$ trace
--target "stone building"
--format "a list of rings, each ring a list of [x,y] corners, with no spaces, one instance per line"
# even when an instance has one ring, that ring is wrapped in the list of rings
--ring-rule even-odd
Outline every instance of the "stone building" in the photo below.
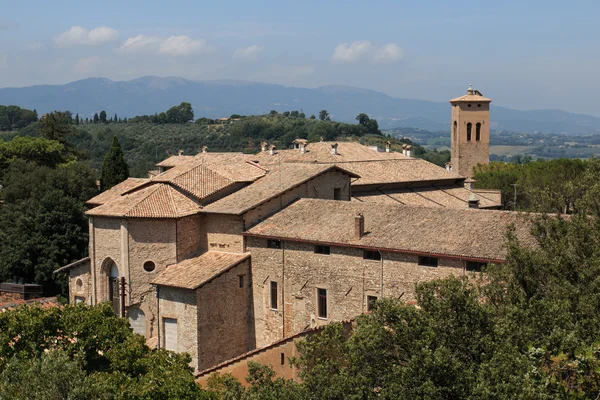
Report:
[[[492,100],[484,97],[478,90],[474,90],[470,84],[466,95],[449,100],[452,106],[451,119],[451,163],[453,170],[458,172],[462,176],[469,178],[472,176],[473,167],[479,164],[489,164],[490,128],[490,104]]]
[[[482,263],[503,261],[501,246],[506,225],[517,220],[516,214],[488,210],[502,207],[500,191],[479,191],[466,186],[465,178],[459,171],[442,168],[411,156],[410,146],[394,152],[389,142],[384,150],[349,142],[315,142],[297,139],[293,149],[279,150],[265,143],[258,154],[210,153],[206,147],[196,156],[175,155],[161,162],[148,178],[131,178],[89,200],[89,257],[59,269],[69,273],[69,300],[92,305],[111,300],[116,313],[129,319],[135,332],[145,336],[151,345],[191,354],[194,369],[201,371],[330,322],[348,320],[367,310],[376,299],[389,296],[412,300],[416,282],[479,269]]]

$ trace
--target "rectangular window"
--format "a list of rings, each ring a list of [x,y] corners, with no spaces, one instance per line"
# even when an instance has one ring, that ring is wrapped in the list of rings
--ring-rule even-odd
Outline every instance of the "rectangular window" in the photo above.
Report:
[[[342,189],[340,188],[334,188],[334,200],[342,200]]]
[[[378,299],[376,296],[369,296],[371,295],[367,296],[367,311],[369,311],[373,310]]]
[[[178,351],[178,330],[177,319],[171,318],[163,318],[164,328],[164,338],[165,350]]]
[[[438,258],[434,257],[430,257],[423,256],[419,257],[419,259],[418,264],[422,266],[434,267],[438,267]]]
[[[285,363],[285,355],[282,351],[282,353],[280,353],[280,364],[283,366]]]
[[[278,309],[278,286],[277,282],[272,281],[270,284],[270,305],[271,309],[276,310]]]
[[[238,276],[239,280],[239,287],[242,288],[244,287],[244,279],[245,275],[240,275]]]
[[[269,248],[276,249],[280,249],[282,248],[280,240],[268,239],[267,242],[267,247]]]
[[[321,288],[317,289],[318,303],[318,317],[321,318],[326,319],[327,317],[327,290],[325,289],[319,289]]]
[[[381,255],[379,251],[375,251],[365,250],[363,252],[363,258],[367,260],[375,260],[380,261],[381,259]]]
[[[326,246],[316,245],[314,251],[314,253],[319,254],[330,255],[330,246]]]
[[[75,296],[75,298],[74,299],[76,304],[79,303],[84,303],[85,301],[85,297],[79,296]]]
[[[483,267],[487,266],[487,263],[481,262],[466,261],[466,270],[468,271],[477,272],[481,272]]]

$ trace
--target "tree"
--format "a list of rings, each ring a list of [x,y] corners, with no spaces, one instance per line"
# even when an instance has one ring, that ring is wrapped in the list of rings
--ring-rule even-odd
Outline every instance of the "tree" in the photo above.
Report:
[[[182,124],[194,120],[194,114],[190,103],[182,102],[179,106],[175,106],[170,108],[166,113],[161,113],[159,117],[159,123],[167,123],[165,122],[174,123],[178,123]]]
[[[94,124],[98,124],[99,122],[99,118],[97,113],[95,113],[93,118],[93,122]]]
[[[107,115],[106,111],[102,110],[99,115],[99,121],[102,123],[107,123]]]
[[[24,278],[26,282],[42,284],[46,294],[51,295],[65,290],[64,283],[55,281],[52,273],[56,268],[82,258],[87,252],[87,221],[83,213],[85,201],[97,194],[94,172],[86,165],[73,163],[54,169],[21,160],[11,162],[2,179],[3,188],[1,192],[4,203],[0,208],[0,243],[0,277],[3,281],[10,280],[15,276]]]
[[[44,137],[50,140],[54,140],[64,144],[66,143],[67,137],[71,135],[72,131],[69,122],[69,114],[71,113],[56,111],[51,113],[44,115],[40,121],[41,123],[40,134]]]
[[[316,118],[316,117],[313,113],[310,117],[311,120],[315,120]]]
[[[21,137],[17,136],[10,141],[5,142],[0,139],[0,179],[10,163],[16,160],[22,160],[53,168],[62,163],[68,161],[64,156],[64,145],[57,141],[39,137]]]
[[[319,113],[319,119],[322,121],[330,121],[331,119],[329,114],[327,110],[321,110]]]
[[[113,121],[115,122],[115,123],[119,121],[118,118],[117,113],[115,113]]]
[[[79,125],[80,123],[79,115],[77,114],[76,113],[75,121],[75,125]]]
[[[129,171],[128,166],[124,158],[123,152],[118,139],[115,134],[110,150],[106,154],[102,165],[101,178],[101,190],[104,191],[109,189],[119,183],[123,181],[129,177]]]
[[[174,353],[164,350],[153,350],[146,346],[144,337],[133,333],[126,319],[116,317],[109,303],[105,303],[91,308],[80,304],[43,309],[38,306],[22,307],[0,314],[0,393],[12,395],[6,398],[78,398],[193,399],[203,398],[204,393],[194,380],[188,355]],[[52,393],[59,393],[58,397],[51,397]],[[39,392],[44,389],[44,383],[47,388],[45,392]]]

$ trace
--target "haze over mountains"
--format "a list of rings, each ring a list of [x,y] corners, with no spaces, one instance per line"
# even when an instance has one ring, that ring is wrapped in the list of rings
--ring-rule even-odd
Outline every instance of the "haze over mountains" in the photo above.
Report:
[[[353,122],[357,114],[364,112],[377,119],[381,128],[413,127],[431,130],[449,130],[450,103],[411,99],[395,98],[379,92],[346,86],[324,86],[312,89],[243,81],[194,81],[176,77],[157,77],[147,76],[129,81],[114,81],[102,78],[90,78],[62,85],[41,85],[19,88],[0,88],[0,105],[16,105],[30,109],[37,109],[39,114],[55,110],[68,110],[85,118],[105,109],[110,117],[116,113],[121,117],[130,117],[164,111],[184,101],[192,103],[196,117],[225,117],[235,113],[247,115],[268,113],[272,108],[278,111],[303,110],[308,117],[312,114],[318,115],[319,110],[327,109],[334,120]],[[584,134],[600,132],[600,118],[588,115],[576,114],[558,110],[541,110],[521,111],[502,107],[492,103],[492,129],[523,132],[574,133]],[[483,93],[493,99],[493,93]]]

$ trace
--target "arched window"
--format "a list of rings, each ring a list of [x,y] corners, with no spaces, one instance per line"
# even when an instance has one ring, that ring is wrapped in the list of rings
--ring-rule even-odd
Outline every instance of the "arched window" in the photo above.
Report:
[[[454,121],[453,128],[453,139],[456,143],[457,137],[457,121]]]
[[[76,290],[78,293],[83,291],[83,282],[81,278],[77,278],[75,286],[76,286]]]
[[[476,141],[480,141],[481,139],[481,123],[478,122],[476,125]]]
[[[467,123],[467,141],[471,141],[472,139],[472,123],[468,122],[470,123]]]
[[[143,269],[147,272],[151,272],[155,270],[155,263],[151,261],[146,261],[143,265]]]

